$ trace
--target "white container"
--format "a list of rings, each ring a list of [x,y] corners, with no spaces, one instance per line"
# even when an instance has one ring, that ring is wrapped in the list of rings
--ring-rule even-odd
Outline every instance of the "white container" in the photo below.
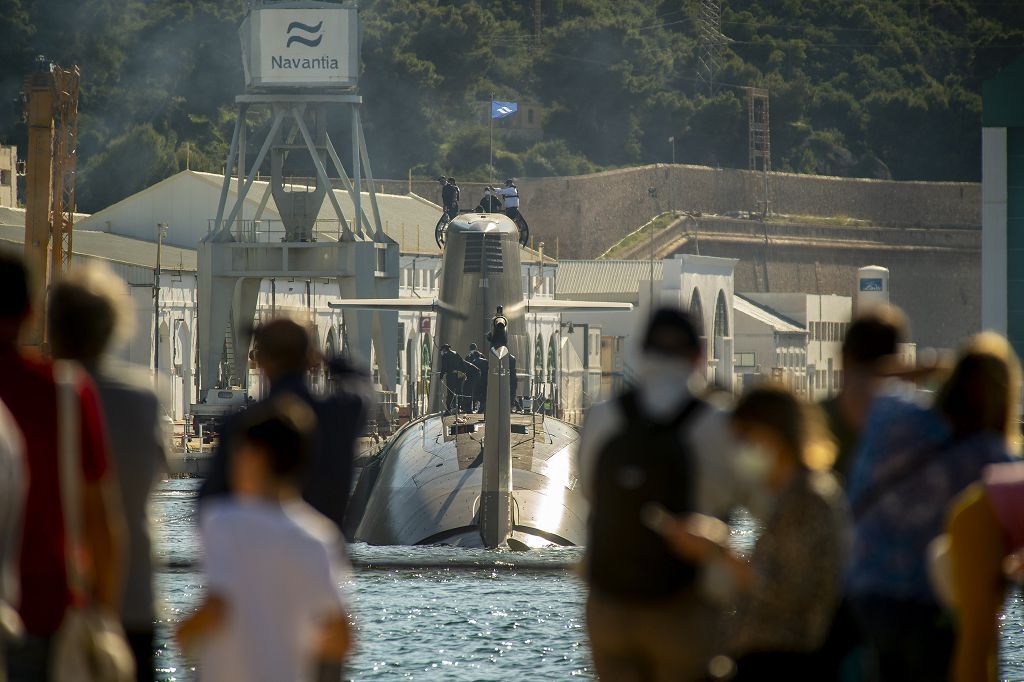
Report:
[[[298,2],[251,10],[240,27],[246,85],[250,90],[301,89],[350,89],[356,87],[359,65],[359,34],[358,15],[355,7],[321,2]]]
[[[890,304],[889,269],[878,266],[868,266],[857,269],[857,280],[855,306],[856,312],[860,313],[869,308],[876,305]]]

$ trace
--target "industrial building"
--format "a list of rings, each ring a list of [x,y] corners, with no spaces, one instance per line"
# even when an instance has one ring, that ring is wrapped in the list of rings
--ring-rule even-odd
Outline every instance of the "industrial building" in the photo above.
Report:
[[[121,359],[152,368],[156,360],[159,392],[169,414],[176,420],[184,420],[191,405],[201,399],[197,367],[198,283],[197,243],[209,230],[209,216],[216,212],[221,176],[185,170],[91,215],[76,216],[73,258],[80,260],[99,260],[108,264],[128,285],[135,314],[135,334],[117,354]],[[417,196],[376,195],[387,234],[399,245],[399,296],[432,299],[438,295],[441,250],[434,241],[434,225],[441,208]],[[255,321],[277,314],[289,314],[309,321],[318,348],[326,355],[351,352],[345,314],[327,305],[341,296],[337,283],[326,279],[297,276],[266,279],[260,285]],[[393,334],[398,352],[391,365],[397,377],[393,400],[413,414],[425,408],[433,352],[434,313],[401,312]],[[528,390],[550,395],[554,392],[555,362],[549,360],[548,346],[557,336],[559,315],[539,313],[529,315],[529,331],[543,351],[521,361],[521,367],[539,382]],[[553,298],[556,262],[538,252],[524,249],[522,282],[535,298]],[[0,243],[20,250],[24,237],[25,212],[17,209],[0,209]],[[250,369],[245,376],[223,376],[223,384],[247,385],[252,396],[259,396],[264,389],[257,371]],[[280,218],[270,203],[257,230],[269,240],[280,227]],[[154,291],[158,247],[161,251],[160,262],[158,324],[154,324]],[[373,368],[375,379],[380,383],[380,362],[371,346],[370,357],[361,359]],[[221,365],[232,367],[236,350],[225,344]],[[163,223],[168,227],[162,245],[158,246],[157,225]],[[348,193],[336,190],[339,202],[350,201]],[[256,181],[254,191],[257,197],[266,184]],[[154,358],[154,342],[158,337],[159,351]],[[252,228],[251,211],[246,224]],[[253,210],[258,201],[247,202]],[[326,231],[321,238],[332,239]]]
[[[0,207],[17,207],[17,155],[15,146],[0,145]]]
[[[679,254],[664,260],[561,260],[557,275],[557,298],[580,300],[604,300],[634,303],[633,314],[618,316],[597,313],[573,314],[575,326],[585,325],[590,329],[600,329],[602,347],[609,351],[601,356],[601,368],[607,390],[601,393],[606,398],[624,382],[632,379],[639,338],[650,310],[649,301],[677,305],[691,312],[700,325],[705,345],[706,366],[702,369],[708,381],[737,393],[752,382],[766,379],[783,383],[811,400],[832,396],[842,385],[841,342],[851,319],[853,304],[851,297],[795,293],[734,293],[735,259]]]
[[[996,76],[982,85],[982,308],[981,323],[983,328],[995,330],[1006,335],[1019,355],[1024,354],[1024,264],[1024,55],[1012,62]]]

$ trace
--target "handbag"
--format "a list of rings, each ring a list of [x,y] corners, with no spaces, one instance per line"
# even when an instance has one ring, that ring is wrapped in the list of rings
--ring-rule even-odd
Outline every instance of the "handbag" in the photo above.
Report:
[[[90,603],[69,605],[54,640],[50,661],[50,671],[52,682],[129,682],[135,679],[135,661],[118,618]],[[54,374],[57,386],[58,451],[62,509],[65,529],[65,558],[68,583],[72,593],[88,597],[89,591],[76,558],[81,539],[81,488],[83,477],[80,453],[80,406],[77,389],[81,381],[79,369],[69,361],[54,362]]]

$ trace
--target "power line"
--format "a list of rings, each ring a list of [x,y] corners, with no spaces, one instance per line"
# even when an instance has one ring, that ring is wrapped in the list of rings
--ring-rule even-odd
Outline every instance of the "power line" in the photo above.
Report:
[[[821,43],[799,39],[789,39],[765,41],[749,41],[728,39],[729,44],[749,45],[775,47],[786,47],[845,48],[862,49],[891,47],[892,43]],[[959,44],[945,44],[930,46],[939,49],[973,49],[977,50],[1018,48],[1022,46],[1018,43],[985,45],[966,43]]]

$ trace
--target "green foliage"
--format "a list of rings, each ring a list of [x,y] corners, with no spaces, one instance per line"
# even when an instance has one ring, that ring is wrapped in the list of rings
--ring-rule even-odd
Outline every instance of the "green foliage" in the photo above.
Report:
[[[134,128],[110,142],[105,150],[92,156],[82,169],[83,181],[77,189],[81,203],[96,206],[107,206],[117,201],[125,195],[136,192],[178,171],[179,165],[175,154],[174,143],[158,133],[149,123]]]
[[[365,0],[361,1],[363,122],[377,177],[429,176],[447,172],[468,180],[492,180],[506,176],[586,173],[602,167],[669,161],[673,136],[677,162],[747,167],[747,85],[770,90],[773,168],[786,171],[936,180],[977,180],[980,175],[980,84],[1023,50],[1024,3],[959,0],[728,0],[723,3],[721,48],[713,93],[698,81],[698,2],[694,0],[545,0],[542,35],[533,36],[532,3],[491,0]],[[26,144],[17,92],[37,53],[82,69],[79,208],[90,212],[189,163],[192,168],[220,171],[234,124],[234,96],[243,90],[237,30],[246,3],[214,0],[0,0],[0,142]],[[493,172],[489,165],[487,101],[491,98],[541,105],[543,139],[507,136],[501,125],[495,125]],[[348,143],[346,119],[329,121],[332,137],[344,148]]]

